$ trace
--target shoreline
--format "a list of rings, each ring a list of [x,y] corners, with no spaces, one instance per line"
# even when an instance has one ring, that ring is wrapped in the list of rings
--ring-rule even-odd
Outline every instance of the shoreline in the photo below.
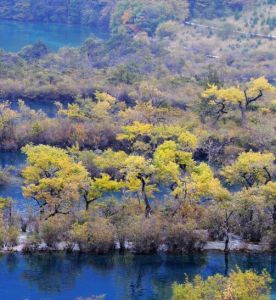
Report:
[[[190,252],[181,252],[183,253],[175,252],[176,253],[169,252],[166,244],[161,244],[156,252],[152,253],[142,253],[135,251],[135,245],[131,242],[125,242],[124,248],[121,248],[118,242],[115,242],[114,248],[107,252],[102,253],[98,253],[93,251],[85,251],[81,250],[78,244],[71,244],[65,241],[56,243],[56,246],[49,246],[44,242],[37,245],[36,246],[27,244],[27,234],[21,234],[18,238],[18,245],[11,247],[4,246],[0,251],[1,254],[10,253],[26,253],[57,252],[89,253],[98,254],[108,254],[116,251],[118,252],[122,251],[123,252],[130,253],[134,255],[154,255],[158,254],[179,255],[210,252],[214,251],[223,253],[225,244],[224,241],[207,241],[203,247],[199,248]],[[228,254],[233,253],[241,252],[248,253],[271,253],[276,252],[270,249],[265,248],[263,244],[251,243],[240,240],[235,239],[231,239],[229,243],[229,250]]]

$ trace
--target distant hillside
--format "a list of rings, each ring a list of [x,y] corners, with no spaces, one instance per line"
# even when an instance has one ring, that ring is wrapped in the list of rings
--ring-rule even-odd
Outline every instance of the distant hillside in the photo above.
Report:
[[[90,39],[80,50],[88,53],[89,63],[94,67],[104,66],[108,65],[111,69],[116,65],[126,63],[125,67],[118,66],[118,70],[114,71],[117,76],[109,75],[114,79],[121,77],[128,82],[130,77],[137,78],[137,69],[131,65],[130,61],[134,60],[134,66],[139,61],[137,52],[141,51],[141,65],[145,69],[138,71],[148,76],[149,72],[160,66],[160,61],[150,62],[149,58],[152,54],[154,60],[162,56],[165,66],[165,70],[174,70],[180,74],[200,80],[208,75],[210,66],[221,74],[220,76],[229,82],[250,80],[250,78],[265,75],[271,82],[275,82],[275,68],[273,63],[275,59],[276,13],[276,0],[0,0],[0,18],[24,21],[31,21],[73,23],[102,26],[110,32],[110,39],[105,46],[101,41]],[[75,56],[73,61],[75,66],[77,60]],[[79,64],[84,64],[82,59]],[[150,65],[155,65],[151,70]]]
[[[191,16],[196,17],[210,18],[221,17],[228,15],[234,12],[239,12],[246,8],[255,2],[254,0],[190,0],[190,10]]]
[[[0,18],[24,21],[38,21],[45,22],[68,23],[96,24],[108,22],[109,14],[109,8],[112,7],[113,1],[105,0],[94,1],[92,0],[0,0]]]
[[[170,21],[181,23],[187,20],[195,20],[199,23],[212,20],[212,24],[229,21],[238,30],[254,31],[263,34],[268,34],[276,28],[276,0],[96,0],[0,0],[0,19],[62,23],[75,24],[97,25],[105,28],[116,34],[124,34],[128,33],[135,34],[139,32],[145,32],[150,35],[154,35],[160,24]]]
[[[132,5],[134,3],[141,7],[144,6],[149,6],[152,10],[152,6],[161,1],[155,1],[137,0],[133,1],[127,0],[100,0],[96,1],[90,0],[0,0],[0,18],[27,21],[57,22],[68,23],[97,24],[107,24],[114,9],[117,5],[128,6],[127,2]],[[189,16],[196,17],[200,16],[206,18],[220,17],[236,11],[240,11],[249,4],[256,2],[253,0],[193,0],[185,1],[167,0],[166,3],[182,6],[186,1],[189,8]],[[163,9],[168,9],[165,5]],[[174,12],[177,13],[177,8]]]

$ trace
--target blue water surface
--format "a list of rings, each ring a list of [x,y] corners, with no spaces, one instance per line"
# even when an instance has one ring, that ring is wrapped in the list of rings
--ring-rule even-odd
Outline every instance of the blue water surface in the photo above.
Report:
[[[75,47],[79,46],[89,37],[93,35],[103,39],[107,38],[108,35],[105,31],[98,28],[81,25],[77,25],[42,23],[22,22],[14,21],[0,20],[0,49],[4,49],[5,51],[16,52],[25,46],[40,41],[44,42],[51,50],[55,51],[62,47]]]
[[[150,256],[112,255],[106,255],[100,256],[84,254],[49,254],[45,253],[28,255],[17,254],[1,255],[0,260],[0,299],[6,299],[21,300],[25,299],[56,300],[68,300],[83,297],[105,295],[105,300],[171,300],[171,286],[174,281],[183,282],[185,274],[192,277],[199,274],[205,277],[218,273],[225,274],[226,270],[223,253],[210,252],[205,254],[174,256],[162,256],[154,255]],[[243,269],[254,269],[259,272],[265,267],[275,279],[276,255],[267,255],[229,254],[229,271],[237,266]],[[275,295],[276,287],[274,282],[271,299],[276,299]]]
[[[28,212],[30,207],[35,207],[35,201],[31,199],[26,199],[23,195],[22,188],[23,180],[21,176],[21,172],[26,163],[26,157],[23,153],[19,152],[0,152],[0,170],[5,169],[9,170],[10,176],[9,181],[4,184],[0,184],[0,197],[9,198],[13,200],[13,206],[16,211],[23,212],[23,214]]]

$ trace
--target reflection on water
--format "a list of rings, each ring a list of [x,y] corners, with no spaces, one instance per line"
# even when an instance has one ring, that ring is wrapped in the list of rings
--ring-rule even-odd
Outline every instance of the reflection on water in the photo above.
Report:
[[[199,274],[205,277],[218,273],[224,273],[224,254],[210,252],[206,254],[183,256],[157,256],[106,255],[102,256],[74,254],[42,254],[24,255],[18,254],[2,255],[0,259],[0,299],[62,299],[66,300],[75,299],[80,296],[85,297],[105,294],[107,300],[139,300],[166,300],[171,298],[171,285],[174,281],[183,282],[185,274],[192,276]],[[253,269],[260,271],[265,268],[275,277],[276,255],[261,255],[229,254],[229,268],[232,269],[238,266],[242,269]],[[274,282],[272,299],[275,299],[276,286]]]
[[[107,33],[98,28],[78,25],[57,24],[30,22],[23,22],[0,20],[0,48],[1,48],[7,51],[16,52],[25,46],[40,41],[44,42],[50,49],[55,51],[62,47],[68,46],[71,47],[76,47],[83,43],[89,36],[94,35],[103,39],[107,38]]]
[[[20,176],[20,172],[25,165],[26,161],[26,158],[24,154],[20,152],[0,152],[0,170],[4,168],[12,168],[10,172],[11,176],[9,182],[3,185],[0,185],[0,196],[3,197],[10,198],[14,200],[14,205],[16,209],[23,212],[27,212],[30,205],[32,206],[35,205],[34,200],[27,199],[23,197],[22,190],[22,186],[23,180]]]
[[[20,152],[0,152],[0,168],[13,167],[14,167],[18,169],[22,168],[25,164],[25,160],[26,158],[24,154]]]

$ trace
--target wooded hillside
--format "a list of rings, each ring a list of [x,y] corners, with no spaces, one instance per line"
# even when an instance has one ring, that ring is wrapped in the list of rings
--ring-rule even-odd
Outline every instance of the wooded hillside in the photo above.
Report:
[[[186,6],[188,9],[186,16],[199,16],[209,18],[226,15],[234,11],[240,11],[254,0],[225,0],[221,1],[215,0],[200,0],[178,1],[173,0],[165,1],[152,1],[138,0],[134,1],[124,0],[100,0],[96,1],[88,0],[17,0],[4,0],[0,2],[0,18],[29,21],[57,22],[68,23],[95,24],[107,24],[112,14],[117,12],[116,9],[123,6],[127,7],[134,6],[139,10],[137,7],[147,7],[155,11],[165,4],[161,2],[166,2],[167,10],[176,5]],[[180,10],[173,10],[177,13]]]

